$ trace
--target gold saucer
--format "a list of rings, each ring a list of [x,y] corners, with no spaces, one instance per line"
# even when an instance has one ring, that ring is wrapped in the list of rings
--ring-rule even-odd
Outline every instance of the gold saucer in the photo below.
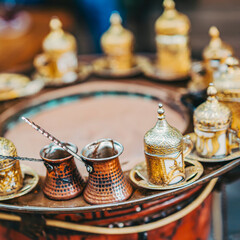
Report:
[[[118,70],[120,71],[113,70],[109,68],[108,63],[106,57],[102,57],[97,59],[92,62],[93,69],[93,73],[97,75],[97,76],[111,78],[111,77],[120,78],[132,77],[137,75],[141,73],[141,70],[138,63],[141,59],[143,57],[139,56],[135,56],[134,59],[134,64],[132,68],[125,70]]]
[[[44,81],[46,87],[60,87],[72,84],[79,81],[83,81],[89,77],[92,72],[92,67],[90,64],[82,63],[80,61],[78,68],[76,72],[70,72],[66,77],[62,78],[51,78],[44,76],[37,72],[34,74],[33,78],[36,79],[40,79]]]
[[[13,99],[29,96],[35,94],[41,90],[44,86],[44,85],[43,81],[39,80],[35,80],[31,81],[27,76],[21,74],[9,73],[1,73],[0,76],[0,101],[12,100]]]
[[[33,169],[28,166],[24,165],[21,165],[21,170],[24,177],[23,183],[23,187],[17,192],[7,195],[0,196],[0,201],[8,200],[11,199],[19,197],[24,195],[31,191],[37,184],[39,180],[39,176],[38,175]]]
[[[183,180],[175,184],[167,185],[156,185],[149,183],[148,179],[146,162],[145,161],[138,164],[132,169],[130,173],[130,177],[131,181],[137,185],[139,187],[140,187],[153,190],[167,190],[185,186],[195,181],[200,178],[204,170],[202,164],[197,161],[193,161],[185,159],[185,164],[187,165],[185,169],[186,178]]]
[[[195,148],[193,148],[191,152],[185,158],[185,159],[192,160],[196,161],[209,163],[220,162],[225,162],[230,161],[236,159],[240,157],[240,150],[233,152],[233,153],[223,157],[219,158],[205,158],[198,155]],[[194,133],[190,133],[184,136],[190,136],[190,138],[194,144],[195,146],[196,138],[196,134]]]
[[[156,64],[146,57],[142,57],[139,62],[139,65],[141,69],[145,76],[150,78],[152,79],[164,81],[181,81],[185,80],[190,77],[190,72],[186,75],[173,74],[169,74],[161,72],[155,65]]]

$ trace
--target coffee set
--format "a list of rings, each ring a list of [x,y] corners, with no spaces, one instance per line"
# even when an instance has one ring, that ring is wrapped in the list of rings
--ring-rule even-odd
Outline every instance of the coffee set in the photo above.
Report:
[[[90,204],[105,204],[127,200],[132,194],[134,187],[155,190],[164,190],[177,188],[186,186],[200,178],[204,170],[203,166],[200,162],[209,162],[214,163],[230,161],[240,156],[239,146],[240,142],[236,132],[231,127],[232,114],[229,108],[218,101],[216,89],[211,82],[207,90],[208,99],[197,108],[194,113],[194,132],[183,136],[181,132],[169,124],[165,117],[165,112],[162,104],[160,103],[158,109],[158,118],[156,124],[144,135],[144,147],[145,161],[138,164],[128,173],[122,171],[119,158],[123,151],[123,146],[117,141],[110,139],[101,139],[84,146],[79,155],[77,146],[72,143],[66,143],[57,139],[45,130],[30,120],[23,117],[23,120],[43,135],[53,142],[40,150],[40,159],[46,167],[46,176],[42,185],[42,190],[46,197],[53,200],[66,200],[74,198],[82,194],[85,201]],[[38,181],[38,176],[34,171],[23,165],[20,166],[19,161],[32,159],[18,157],[16,149],[12,142],[2,137],[0,140],[1,153],[0,168],[0,200],[5,200],[20,196],[32,190],[36,185]],[[77,168],[74,158],[83,162],[89,175],[87,180],[83,178]],[[28,175],[28,180],[26,180],[24,175]]]
[[[146,76],[157,79],[170,81],[188,78],[191,73],[194,82],[199,86],[207,87],[207,100],[194,111],[194,132],[183,136],[179,130],[169,125],[165,117],[165,112],[162,104],[159,103],[157,124],[144,135],[144,147],[145,161],[138,164],[128,173],[122,171],[119,158],[123,151],[123,146],[117,141],[110,139],[101,139],[87,145],[78,153],[78,147],[72,143],[60,141],[32,121],[23,117],[24,121],[53,142],[40,150],[40,159],[34,159],[19,157],[16,148],[12,142],[4,138],[0,138],[0,200],[6,200],[24,195],[33,189],[37,185],[39,178],[34,170],[24,165],[20,166],[19,161],[25,160],[42,161],[46,168],[46,176],[42,185],[42,190],[46,197],[53,200],[69,200],[82,194],[85,201],[90,204],[104,204],[123,201],[131,197],[134,187],[153,190],[164,190],[182,187],[194,182],[201,177],[204,171],[203,163],[216,163],[230,161],[240,157],[239,145],[240,139],[236,130],[239,124],[237,120],[237,105],[233,105],[233,99],[239,99],[240,92],[232,90],[237,86],[240,70],[237,59],[233,57],[233,49],[221,40],[217,27],[211,27],[209,31],[211,39],[209,44],[203,51],[203,61],[200,65],[205,72],[202,76],[191,70],[191,60],[188,35],[190,28],[190,22],[187,16],[177,11],[173,0],[164,0],[163,4],[165,10],[155,23],[157,52],[154,62],[146,57],[135,56],[133,52],[134,42],[134,35],[122,26],[120,14],[113,12],[110,18],[110,28],[102,35],[101,44],[104,56],[93,61],[91,65],[87,65],[78,61],[76,40],[72,35],[64,31],[60,20],[56,17],[50,20],[50,32],[43,41],[43,52],[34,59],[35,72],[33,77],[35,80],[42,79],[47,86],[59,86],[72,83],[80,79],[84,79],[92,72],[101,77],[121,77],[132,76],[143,72]],[[83,178],[77,168],[74,158],[84,163],[89,175],[87,180]]]

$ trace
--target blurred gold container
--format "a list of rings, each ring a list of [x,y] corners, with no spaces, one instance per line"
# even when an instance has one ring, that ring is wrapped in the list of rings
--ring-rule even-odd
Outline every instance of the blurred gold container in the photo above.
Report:
[[[34,61],[34,65],[40,75],[47,78],[51,79],[68,78],[72,78],[77,76],[76,72],[78,67],[77,48],[77,44],[75,39],[72,35],[68,33],[63,31],[61,21],[57,17],[53,17],[50,22],[50,32],[45,38],[43,42],[42,49],[43,47],[43,53],[35,57]]]
[[[19,162],[18,160],[4,159],[0,159],[0,195],[6,195],[17,192],[23,185],[23,179],[21,171]],[[17,156],[17,152],[15,147],[13,143],[10,141],[2,137],[0,137],[0,154],[6,156],[16,157]]]
[[[219,101],[223,103],[229,107],[232,113],[232,120],[231,127],[238,132],[238,137],[240,137],[240,104],[240,70],[239,63],[238,59],[237,59],[233,57],[228,57],[224,62],[226,69],[225,71],[219,72],[219,75],[215,74],[214,80],[214,84],[216,87],[218,91],[217,98],[218,96]]]
[[[165,118],[164,111],[162,104],[159,104],[158,115],[158,120],[155,126],[146,133],[144,137],[144,148],[145,156],[147,167],[148,179],[150,183],[158,185],[166,185],[175,184],[185,179],[185,170],[184,157],[191,151],[192,147],[192,143],[190,139],[183,137],[180,131],[173,127],[169,125]]]
[[[237,132],[232,129],[231,128],[232,115],[230,109],[226,105],[219,102],[216,96],[217,95],[217,91],[213,84],[210,84],[207,90],[208,97],[206,101],[197,107],[197,108],[194,112],[193,121],[194,119],[194,131],[197,137],[196,142],[196,150],[198,155],[202,157],[213,158],[221,158],[226,156],[232,153],[232,149],[239,147],[240,142],[237,136]]]
[[[179,12],[175,8],[175,4],[173,0],[164,0],[163,4],[164,8],[164,12],[156,21],[155,26],[156,36],[157,56],[157,60],[156,67],[164,74],[174,74],[182,76],[188,75],[191,67],[191,54],[189,46],[189,39],[188,35],[190,28],[190,22],[187,16]]]
[[[226,60],[226,58],[233,55],[233,51],[232,47],[221,40],[219,31],[215,26],[211,26],[209,30],[210,41],[208,45],[204,48],[203,52],[203,56],[204,64],[206,69],[205,86],[206,88],[212,81],[213,83],[214,79],[213,75],[215,71],[217,71],[221,63]]]
[[[122,26],[122,20],[120,16],[117,12],[113,12],[110,18],[111,27],[102,35],[101,40],[101,45],[103,50],[106,55],[108,63],[108,67],[112,70],[118,71],[131,69],[133,66],[133,46],[134,38],[133,34]]]

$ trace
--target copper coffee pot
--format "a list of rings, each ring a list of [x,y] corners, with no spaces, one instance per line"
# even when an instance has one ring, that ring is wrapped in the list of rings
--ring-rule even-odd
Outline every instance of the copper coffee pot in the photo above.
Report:
[[[95,142],[89,144],[82,149],[81,154],[82,159],[89,165],[93,166],[93,172],[89,173],[88,182],[83,194],[85,200],[92,204],[103,204],[122,201],[128,199],[131,195],[133,190],[130,184],[127,180],[123,174],[119,161],[119,156],[123,151],[123,146],[119,143],[110,139],[102,139]]]
[[[40,151],[40,155],[43,160],[46,167],[47,168],[47,172],[43,187],[43,191],[45,195],[51,199],[58,200],[67,200],[75,197],[81,193],[83,189],[83,180],[81,176],[78,171],[77,167],[74,160],[74,157],[65,151],[61,148],[52,143],[46,146]],[[71,149],[75,152],[77,152],[77,148],[74,144],[68,143],[64,143],[64,145]]]
[[[30,125],[36,130],[52,141],[58,146],[73,156],[80,160],[85,164],[86,168],[89,173],[88,183],[84,191],[84,197],[86,201],[92,204],[102,204],[121,201],[128,199],[131,195],[133,190],[130,184],[126,179],[123,174],[119,161],[118,157],[123,151],[123,146],[119,143],[110,139],[102,139],[87,145],[82,149],[80,157],[73,148],[63,143],[45,130],[33,122],[26,118],[22,117],[23,120]],[[52,163],[56,160],[49,161],[48,156],[43,156],[46,164]],[[57,177],[58,173],[57,174],[55,170],[55,178]],[[52,172],[53,171],[53,167],[51,167]]]

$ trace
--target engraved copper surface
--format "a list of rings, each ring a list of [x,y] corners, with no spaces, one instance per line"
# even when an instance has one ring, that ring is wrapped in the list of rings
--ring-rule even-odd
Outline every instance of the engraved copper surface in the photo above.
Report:
[[[46,146],[41,150],[40,155],[44,162],[45,167],[46,165],[47,172],[43,187],[43,191],[45,195],[51,199],[58,200],[67,200],[75,197],[81,193],[83,189],[83,180],[77,169],[73,156],[63,150],[59,147],[53,144],[49,144],[51,145]],[[77,152],[77,148],[73,144],[67,143],[67,146]]]

